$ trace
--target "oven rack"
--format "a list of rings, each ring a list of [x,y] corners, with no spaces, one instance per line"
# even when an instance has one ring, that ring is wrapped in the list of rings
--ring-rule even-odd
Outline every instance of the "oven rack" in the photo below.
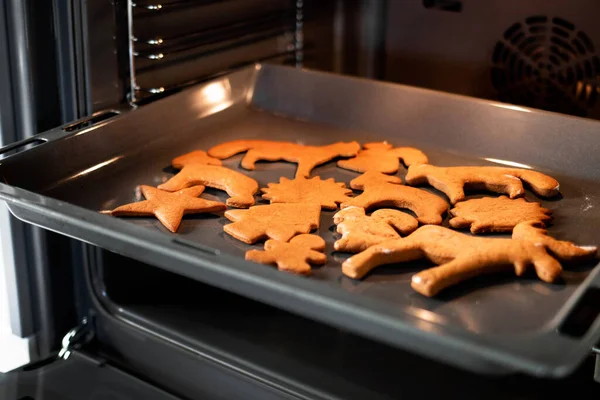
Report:
[[[303,0],[257,0],[257,7],[268,5],[264,11],[250,16],[236,13],[235,5],[245,0],[206,0],[202,1],[180,0],[164,2],[158,0],[146,1],[125,0],[125,11],[127,20],[127,56],[128,84],[126,95],[130,103],[137,103],[149,96],[166,93],[205,79],[223,71],[227,71],[257,62],[267,62],[302,66],[304,45],[303,40]],[[230,13],[223,18],[223,22],[181,30],[174,33],[167,27],[160,28],[175,12],[191,13],[195,12],[219,14],[217,7],[231,7]]]

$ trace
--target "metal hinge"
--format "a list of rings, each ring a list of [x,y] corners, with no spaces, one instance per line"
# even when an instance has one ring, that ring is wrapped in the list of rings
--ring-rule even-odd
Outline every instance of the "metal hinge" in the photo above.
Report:
[[[70,330],[62,339],[62,347],[58,354],[58,358],[61,358],[65,360],[69,357],[72,351],[79,348],[83,345],[90,342],[94,337],[95,334],[90,320],[86,316],[81,322],[81,324]]]

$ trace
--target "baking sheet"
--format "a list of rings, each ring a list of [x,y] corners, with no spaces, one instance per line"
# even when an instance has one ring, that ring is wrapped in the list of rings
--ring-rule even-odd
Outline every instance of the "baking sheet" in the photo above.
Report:
[[[597,229],[600,216],[600,163],[594,159],[598,146],[594,136],[600,127],[596,122],[417,89],[272,66],[244,70],[133,111],[102,126],[74,134],[6,159],[0,169],[6,183],[40,195],[28,197],[13,187],[2,185],[0,195],[14,203],[11,210],[21,218],[151,263],[403,347],[477,370],[517,369],[540,375],[563,375],[576,366],[599,336],[598,320],[581,339],[559,334],[558,327],[588,286],[599,286],[593,262],[565,270],[562,281],[553,285],[540,282],[533,273],[519,279],[510,273],[479,277],[446,290],[436,298],[425,298],[409,288],[412,274],[430,265],[422,261],[379,268],[360,281],[343,276],[339,265],[349,254],[333,252],[333,242],[338,238],[332,221],[333,211],[322,211],[319,233],[327,242],[328,262],[307,279],[243,261],[244,252],[263,245],[246,245],[223,232],[222,227],[229,222],[222,214],[186,216],[176,236],[170,233],[154,218],[117,218],[90,213],[141,199],[137,184],[158,185],[178,172],[169,166],[173,157],[230,140],[245,139],[284,140],[313,145],[355,140],[362,142],[386,140],[395,145],[419,147],[435,165],[499,165],[518,162],[549,174],[560,180],[562,198],[543,201],[528,191],[527,198],[553,210],[554,221],[548,232],[557,239],[568,239],[582,245],[600,245]],[[224,165],[238,170],[257,180],[262,188],[281,177],[294,177],[296,164],[259,162],[255,171],[246,171],[238,167],[243,154],[224,160]],[[347,183],[358,175],[328,163],[313,170],[313,175]],[[202,197],[225,201],[225,193],[208,188]],[[63,218],[65,213],[83,221],[85,228]],[[403,167],[397,175],[403,178],[406,171]],[[268,204],[257,195],[257,204]]]

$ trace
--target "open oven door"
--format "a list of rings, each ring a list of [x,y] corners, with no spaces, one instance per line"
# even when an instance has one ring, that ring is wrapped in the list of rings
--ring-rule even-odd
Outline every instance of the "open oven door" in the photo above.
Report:
[[[41,2],[0,0],[0,85],[3,89],[0,95],[0,145],[5,146],[28,139],[39,132],[75,119],[87,113],[75,99],[80,95],[65,81],[58,85],[59,77],[77,76],[70,70],[76,66],[68,60],[66,48],[73,44],[75,16],[60,26],[71,33],[55,41],[55,37],[61,33],[54,29],[51,16],[58,17],[58,13],[72,13],[71,2]],[[66,271],[68,263],[59,261],[71,256],[69,246],[64,239],[22,222],[13,216],[3,203],[0,207],[0,346],[3,350],[0,359],[0,372],[33,360],[42,359],[55,350],[62,336],[74,323],[70,290],[54,290],[66,283],[69,275]],[[54,319],[56,309],[61,309],[59,321]],[[51,275],[50,263],[58,267]]]
[[[115,367],[82,351],[75,350],[71,352],[67,358],[54,357],[48,360],[30,364],[5,374],[0,374],[0,398],[7,400],[73,400],[94,399],[135,400],[139,399],[150,400],[175,400],[180,399]]]

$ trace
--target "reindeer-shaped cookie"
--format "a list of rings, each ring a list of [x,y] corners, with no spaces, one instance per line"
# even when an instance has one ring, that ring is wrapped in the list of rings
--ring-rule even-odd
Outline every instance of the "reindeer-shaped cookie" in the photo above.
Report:
[[[525,193],[522,181],[526,182],[534,193],[542,197],[553,197],[559,193],[559,183],[553,178],[540,172],[525,169],[488,166],[468,166],[442,167],[426,164],[417,164],[409,167],[405,180],[408,185],[419,185],[428,184],[446,194],[450,200],[451,204],[455,204],[465,199],[464,189],[487,190],[493,192],[507,194],[511,199],[523,196]]]
[[[443,289],[478,275],[514,268],[516,275],[521,276],[532,264],[539,279],[548,282],[554,282],[562,272],[560,261],[572,261],[584,259],[593,256],[597,250],[595,246],[579,247],[570,242],[556,240],[546,235],[546,231],[536,226],[540,221],[525,221],[514,227],[512,239],[474,237],[439,226],[427,225],[419,228],[406,238],[395,239],[378,244],[346,260],[342,266],[343,273],[351,278],[360,279],[377,266],[426,258],[439,266],[422,271],[412,277],[412,288],[425,296],[434,296]]]
[[[254,170],[256,161],[262,160],[273,161],[277,161],[282,160],[298,164],[296,177],[309,177],[313,168],[337,157],[352,157],[356,155],[360,149],[360,145],[356,142],[339,142],[323,146],[312,146],[304,145],[288,142],[283,142],[256,140],[240,140],[223,143],[212,148],[207,152],[211,157],[215,157],[219,159],[225,159],[242,152],[247,152],[241,162],[241,166],[245,169],[250,170]]]

